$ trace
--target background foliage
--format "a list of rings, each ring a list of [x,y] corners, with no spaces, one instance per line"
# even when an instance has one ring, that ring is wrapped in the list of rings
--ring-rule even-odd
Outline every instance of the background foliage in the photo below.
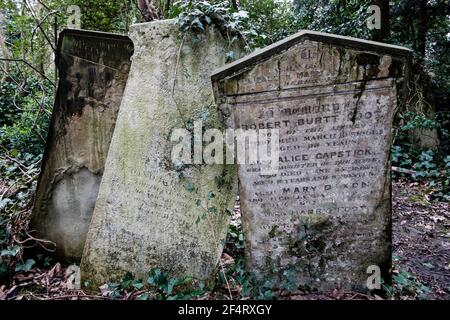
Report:
[[[13,273],[30,269],[35,264],[49,264],[45,256],[30,260],[23,258],[23,247],[30,238],[27,228],[27,224],[53,103],[57,73],[54,62],[58,33],[67,26],[68,6],[77,4],[81,9],[81,28],[110,32],[127,33],[131,24],[144,20],[143,5],[151,2],[160,18],[176,18],[181,28],[201,32],[213,24],[232,39],[240,36],[246,41],[248,52],[266,46],[302,29],[308,29],[373,40],[376,32],[368,29],[365,22],[368,17],[367,7],[375,1],[363,0],[297,0],[183,1],[161,0],[148,1],[134,0],[0,0],[0,253],[0,281],[6,279]],[[397,123],[395,144],[392,150],[392,160],[396,176],[426,183],[432,190],[433,199],[450,201],[450,141],[449,137],[450,123],[449,103],[450,89],[450,7],[446,0],[390,0],[389,23],[390,33],[383,41],[409,47],[414,51],[414,65],[407,105],[400,112]],[[417,136],[418,129],[436,133],[440,143],[432,148],[421,147],[410,137]],[[162,295],[171,296],[164,281],[158,283],[153,273],[153,284],[158,285]],[[241,249],[241,233],[233,232],[237,251]],[[245,288],[251,286],[240,269],[239,274]],[[124,289],[118,285],[115,290]]]

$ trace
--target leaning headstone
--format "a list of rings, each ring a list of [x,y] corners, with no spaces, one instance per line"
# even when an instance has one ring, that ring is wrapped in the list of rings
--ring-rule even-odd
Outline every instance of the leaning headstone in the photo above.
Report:
[[[112,141],[81,264],[82,283],[93,286],[120,279],[128,272],[139,278],[146,278],[152,269],[161,269],[174,278],[191,277],[208,285],[217,268],[237,191],[236,173],[234,167],[219,164],[209,165],[187,161],[173,161],[173,148],[179,144],[173,137],[173,133],[180,130],[185,132],[198,131],[202,135],[202,127],[194,125],[202,121],[204,128],[220,128],[210,80],[211,71],[225,64],[227,55],[231,50],[228,41],[217,30],[210,28],[201,33],[182,32],[175,19],[132,25],[130,35],[135,47],[130,74]],[[192,140],[190,136],[185,146],[190,148]]]
[[[36,230],[39,238],[50,240],[56,244],[56,253],[63,261],[79,263],[95,203],[106,157],[114,128],[122,96],[127,79],[133,47],[131,40],[127,36],[97,32],[67,29],[61,32],[58,45],[57,62],[60,78],[42,165],[32,217],[31,228]]]
[[[279,156],[275,158],[277,171],[262,172],[259,164],[242,163],[238,168],[240,197],[247,263],[248,267],[262,283],[278,287],[295,288],[300,285],[321,290],[328,290],[337,287],[364,290],[369,279],[369,289],[377,287],[381,276],[387,278],[391,263],[391,200],[390,155],[393,116],[402,92],[410,51],[402,47],[316,32],[303,31],[217,70],[212,76],[217,103],[221,109],[230,128],[249,130],[269,129],[279,133]]]

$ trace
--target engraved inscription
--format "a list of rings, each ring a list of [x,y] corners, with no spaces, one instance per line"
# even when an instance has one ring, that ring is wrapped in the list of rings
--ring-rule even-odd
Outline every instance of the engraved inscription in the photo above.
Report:
[[[228,70],[221,70],[213,75],[216,98],[227,125],[232,128],[247,130],[279,130],[279,149],[278,170],[274,170],[271,175],[263,175],[259,164],[238,164],[239,190],[246,254],[247,267],[262,283],[281,288],[290,287],[294,284],[324,291],[340,288],[367,291],[367,267],[377,265],[384,276],[389,277],[391,254],[391,232],[390,155],[393,115],[401,94],[397,95],[397,88],[401,89],[410,53],[408,49],[322,33],[302,31],[231,66]]]
[[[282,208],[284,214],[293,214],[305,212],[348,213],[368,212],[365,204],[370,194],[377,188],[372,178],[384,169],[386,158],[376,146],[384,140],[387,131],[382,125],[386,119],[386,112],[392,100],[388,92],[375,96],[368,91],[357,102],[352,93],[325,97],[320,96],[285,102],[281,101],[263,106],[251,106],[252,112],[236,112],[236,123],[243,129],[280,129],[280,161],[279,171],[276,176],[267,177],[259,174],[258,164],[241,166],[240,173],[246,177],[241,182],[243,188],[249,190],[246,200],[259,206],[264,215],[271,217],[278,214],[276,208]],[[352,193],[343,193],[337,199],[337,192],[342,189],[355,191]],[[265,116],[255,119],[252,115],[256,113]],[[351,119],[357,108],[355,123]],[[348,206],[347,202],[351,202],[356,205]],[[275,225],[279,221],[271,221]],[[263,111],[270,109],[271,113]]]

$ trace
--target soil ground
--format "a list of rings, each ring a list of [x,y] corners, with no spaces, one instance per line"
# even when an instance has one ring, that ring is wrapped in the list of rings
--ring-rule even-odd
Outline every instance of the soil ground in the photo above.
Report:
[[[400,181],[393,184],[393,234],[394,266],[415,276],[417,280],[431,289],[428,299],[450,299],[450,204],[446,202],[429,202],[429,189],[415,182]]]

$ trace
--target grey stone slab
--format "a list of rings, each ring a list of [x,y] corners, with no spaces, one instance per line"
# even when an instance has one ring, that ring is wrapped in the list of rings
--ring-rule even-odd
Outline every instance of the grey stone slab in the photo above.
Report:
[[[31,228],[37,231],[37,237],[53,241],[56,245],[56,254],[63,261],[79,263],[96,199],[105,161],[115,124],[122,96],[127,79],[133,47],[131,40],[127,36],[80,30],[64,30],[60,35],[57,56],[57,63],[60,77],[51,121],[32,215]]]
[[[217,268],[237,191],[237,175],[234,166],[201,164],[177,166],[171,160],[171,154],[174,143],[169,140],[174,129],[187,128],[196,120],[203,119],[204,127],[219,128],[218,111],[215,105],[209,76],[212,70],[225,64],[226,54],[230,50],[228,40],[223,38],[219,32],[210,28],[196,35],[181,32],[174,19],[133,25],[130,34],[135,47],[130,75],[121,107],[86,244],[81,266],[82,283],[87,282],[92,286],[119,279],[129,272],[139,278],[146,278],[151,269],[158,268],[168,273],[171,278],[189,276],[199,282],[211,283]]]
[[[410,51],[405,48],[357,39],[307,31],[303,31],[286,39],[215,71],[212,76],[216,99],[228,127],[238,129],[279,129],[279,170],[271,176],[263,175],[259,164],[239,164],[239,188],[247,265],[260,281],[276,286],[303,286],[324,291],[339,287],[346,289],[367,290],[367,268],[377,265],[385,281],[389,281],[391,262],[391,200],[390,155],[393,116],[402,97],[402,89],[408,70]]]

